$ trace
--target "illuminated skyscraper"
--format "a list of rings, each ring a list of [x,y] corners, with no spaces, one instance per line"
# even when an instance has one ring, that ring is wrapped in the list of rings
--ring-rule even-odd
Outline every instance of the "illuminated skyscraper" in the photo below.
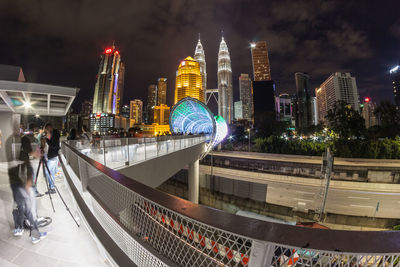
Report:
[[[156,106],[154,108],[154,123],[156,123],[160,125],[168,125],[169,123],[170,107],[166,106],[168,105],[160,104],[162,105]]]
[[[148,88],[147,109],[147,123],[151,124],[153,123],[154,115],[154,108],[157,104],[157,86],[153,84],[150,84]]]
[[[199,100],[203,102],[205,101],[205,96],[204,89],[202,86],[202,77],[200,71],[200,66],[198,62],[189,56],[182,61],[181,62],[176,73],[176,80],[175,97],[174,104],[175,104],[182,99],[186,97],[191,97]]]
[[[195,50],[194,59],[198,62],[199,62],[200,67],[200,71],[202,78],[202,83],[204,92],[206,91],[207,87],[207,79],[206,66],[205,53],[202,45],[200,41],[200,36],[199,34],[199,39]]]
[[[242,73],[239,77],[240,102],[241,101],[242,103],[242,107],[243,109],[242,114],[242,118],[247,120],[249,121],[253,121],[253,97],[252,82],[248,74],[244,74]]]
[[[143,107],[143,103],[142,101],[138,99],[134,99],[133,101],[130,101],[130,126],[137,124],[141,124],[142,122]]]
[[[119,115],[122,107],[120,107],[124,82],[124,76],[125,68],[123,64],[118,50],[116,50],[114,44],[111,48],[107,48],[101,56],[101,60],[98,72],[97,77],[95,88],[93,104],[93,113],[106,113],[110,114]]]
[[[156,101],[158,106],[162,104],[166,104],[166,100],[167,86],[167,78],[160,78],[158,79],[157,88],[157,101]]]
[[[223,37],[222,38],[219,49],[218,58],[218,87],[219,101],[218,110],[219,108],[218,114],[223,117],[228,124],[230,124],[234,116],[233,111],[233,96],[232,79],[232,75],[231,62],[228,48],[226,43]]]
[[[400,71],[400,67],[398,64],[397,66],[393,68],[390,70],[390,74],[392,79],[392,83],[394,96],[394,99],[397,110],[399,110],[400,108]]]
[[[270,66],[266,41],[260,41],[251,44],[252,63],[253,67],[254,81],[267,81],[271,80]]]

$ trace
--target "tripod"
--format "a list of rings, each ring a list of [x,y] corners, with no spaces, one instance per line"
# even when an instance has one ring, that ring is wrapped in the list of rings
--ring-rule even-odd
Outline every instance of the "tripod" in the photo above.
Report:
[[[68,206],[64,200],[58,188],[55,184],[55,180],[52,176],[47,164],[47,162],[44,156],[44,152],[42,148],[41,149],[41,154],[36,174],[36,178],[35,185],[37,184],[38,175],[39,175],[40,166],[43,165],[43,176],[45,180],[46,184],[47,190],[51,204],[54,213],[56,211],[55,210],[50,190],[49,183],[49,182],[46,176],[46,171],[47,169],[49,179],[51,179],[53,183],[54,187],[56,191],[63,203],[66,209],[69,213],[78,227],[80,227],[80,225],[75,218],[71,212]]]

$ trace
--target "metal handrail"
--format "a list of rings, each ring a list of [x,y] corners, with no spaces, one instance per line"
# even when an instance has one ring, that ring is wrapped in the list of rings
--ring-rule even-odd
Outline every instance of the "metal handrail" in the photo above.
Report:
[[[105,166],[86,156],[76,149],[65,142],[62,144],[78,156],[84,161],[114,181],[135,193],[159,206],[205,225],[239,236],[246,238],[255,242],[263,242],[276,248],[281,248],[282,251],[305,250],[317,253],[336,258],[353,254],[361,256],[369,255],[375,257],[391,256],[396,258],[400,256],[400,232],[396,231],[351,231],[329,230],[307,228],[263,221],[231,214],[223,211],[200,205],[185,200],[154,189],[131,179]],[[276,259],[271,265],[276,266],[281,266]]]

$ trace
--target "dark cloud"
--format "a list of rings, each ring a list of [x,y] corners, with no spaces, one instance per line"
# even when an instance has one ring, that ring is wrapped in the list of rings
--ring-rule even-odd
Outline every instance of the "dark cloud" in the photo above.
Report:
[[[100,53],[115,40],[126,66],[125,103],[134,98],[146,99],[147,85],[155,82],[158,77],[168,77],[168,100],[172,102],[175,83],[175,71],[180,60],[193,53],[200,32],[206,55],[209,88],[216,87],[217,56],[222,28],[231,54],[235,95],[238,96],[238,76],[242,73],[252,73],[249,42],[256,40],[268,41],[272,76],[280,92],[294,92],[294,72],[301,71],[311,73],[312,87],[316,87],[331,73],[337,71],[349,71],[356,76],[361,95],[374,93],[378,99],[391,99],[391,90],[387,70],[399,60],[400,22],[395,10],[400,7],[397,1],[390,1],[384,5],[371,1],[367,3],[355,1],[265,1],[257,0],[243,1],[225,0],[213,1],[177,0],[171,1],[149,0],[144,1],[130,0],[103,1],[97,0],[51,1],[15,0],[0,1],[0,48],[2,52],[0,63],[22,65],[28,79],[32,81],[81,87],[78,101],[92,97]]]

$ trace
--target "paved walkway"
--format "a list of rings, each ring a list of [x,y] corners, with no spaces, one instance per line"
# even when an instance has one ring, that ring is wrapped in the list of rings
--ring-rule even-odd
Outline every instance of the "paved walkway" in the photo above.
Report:
[[[29,231],[25,231],[22,237],[14,237],[12,231],[14,226],[12,215],[13,201],[7,173],[7,164],[0,162],[0,266],[4,267],[11,266],[24,266],[31,267],[38,266],[45,267],[49,266],[54,267],[69,266],[112,266],[99,250],[96,243],[81,220],[81,227],[78,228],[66,209],[58,195],[52,195],[56,212],[53,213],[49,199],[47,195],[37,199],[38,211],[39,216],[47,216],[52,218],[53,222],[48,226],[40,230],[49,232],[47,238],[35,245],[31,243],[29,236]],[[72,201],[72,197],[62,174],[56,180],[56,184],[60,190],[63,197],[71,209],[74,216],[78,217],[78,214]],[[39,191],[44,194],[46,186],[41,174],[39,180]],[[36,162],[33,166],[38,166]]]

